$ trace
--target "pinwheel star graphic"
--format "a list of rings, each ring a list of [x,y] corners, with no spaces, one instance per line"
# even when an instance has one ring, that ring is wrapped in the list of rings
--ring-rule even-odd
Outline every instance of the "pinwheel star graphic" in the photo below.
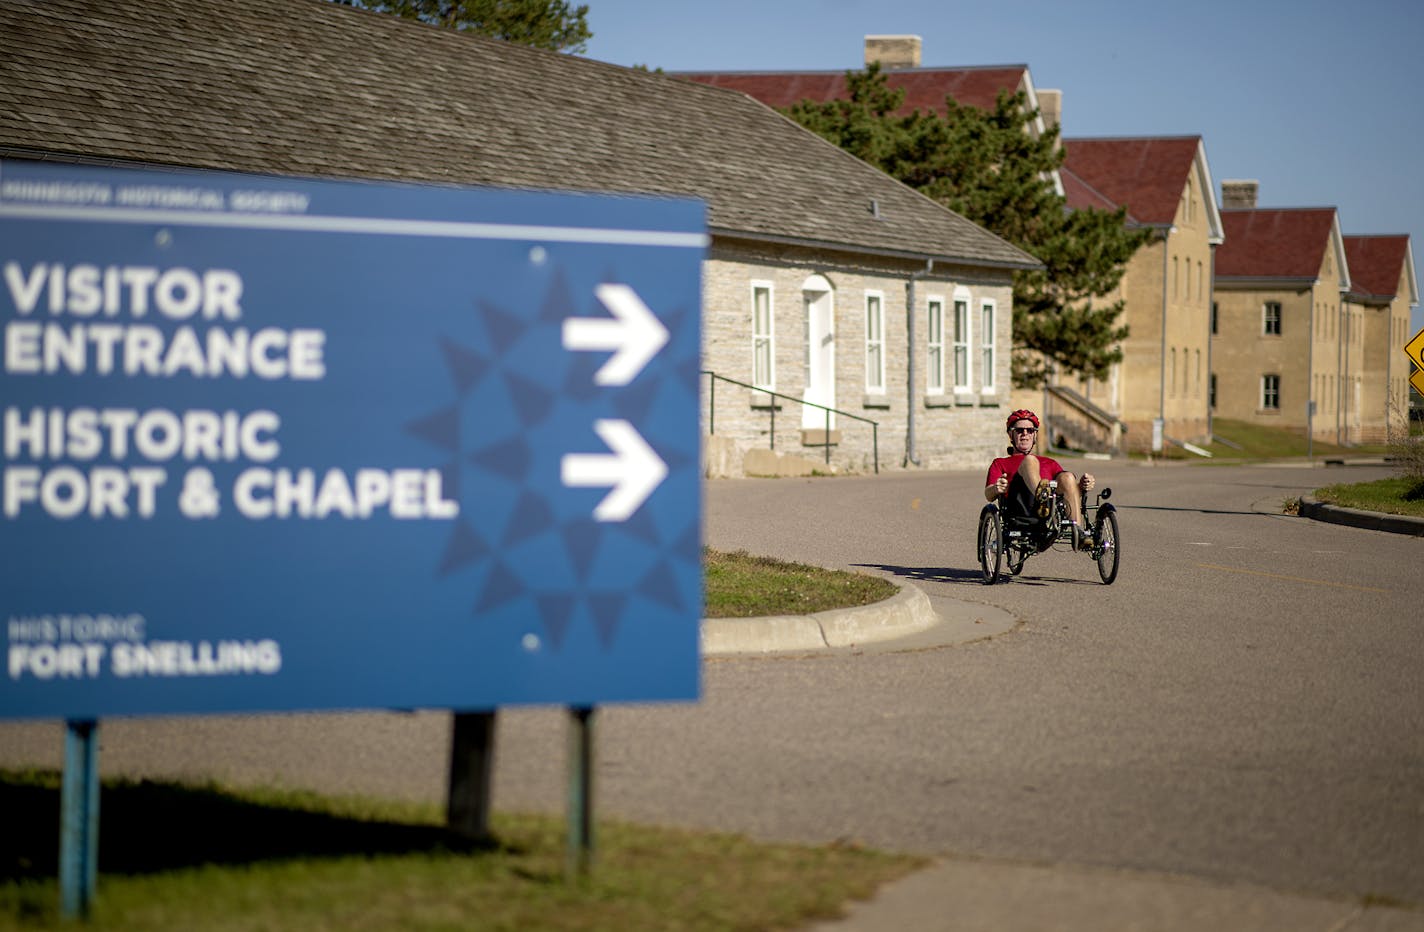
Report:
[[[613,422],[625,425],[641,422],[669,389],[686,390],[660,372],[647,371],[614,389],[598,385],[598,372],[608,370],[609,356],[600,352],[566,352],[559,344],[569,320],[588,321],[561,277],[554,277],[537,313],[520,316],[489,302],[479,302],[474,310],[480,333],[441,338],[438,350],[454,391],[451,403],[406,424],[406,431],[449,457],[441,468],[446,494],[462,502],[435,575],[442,580],[469,581],[472,588],[471,613],[477,619],[509,618],[536,619],[556,651],[579,619],[590,621],[605,649],[617,638],[619,624],[634,597],[674,611],[687,609],[688,596],[678,585],[669,559],[700,559],[700,531],[695,520],[668,539],[648,507],[618,510],[617,487],[606,496],[620,520],[598,520],[598,494],[579,493],[572,508],[569,490],[549,488],[551,445],[584,443],[564,428],[569,418],[587,424],[590,438]],[[609,580],[609,549],[649,555],[636,578]],[[690,466],[688,454],[648,444],[646,453],[662,468]],[[588,452],[570,447],[560,457],[578,463]]]

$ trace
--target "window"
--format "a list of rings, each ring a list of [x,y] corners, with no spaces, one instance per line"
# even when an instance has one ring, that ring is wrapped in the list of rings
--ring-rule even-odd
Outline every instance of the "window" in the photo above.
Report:
[[[928,394],[943,394],[945,386],[944,310],[944,299],[939,297],[931,297],[928,301],[928,317],[927,340],[928,349],[927,390]]]
[[[866,351],[866,392],[880,394],[885,392],[885,370],[883,324],[883,294],[867,291],[865,307]]]
[[[1281,306],[1279,302],[1270,301],[1264,303],[1264,320],[1263,333],[1267,335],[1281,335]]]
[[[1214,410],[1217,404],[1217,378],[1215,373],[1209,373],[1209,394],[1208,399],[1210,408]]]
[[[1262,376],[1261,407],[1266,410],[1280,410],[1280,375],[1271,374]]]
[[[967,295],[962,298],[957,294],[954,301],[953,330],[953,362],[954,384],[956,393],[970,391],[970,336],[969,303]]]
[[[1217,302],[1211,302],[1210,327],[1210,331],[1212,335],[1218,334],[1218,315],[1219,311]]]
[[[760,388],[775,390],[773,315],[773,296],[771,283],[752,282],[752,293],[753,334],[752,341],[752,384]]]
[[[996,389],[995,380],[996,363],[995,354],[995,327],[996,305],[992,300],[984,300],[981,305],[981,368],[982,392],[991,393]]]

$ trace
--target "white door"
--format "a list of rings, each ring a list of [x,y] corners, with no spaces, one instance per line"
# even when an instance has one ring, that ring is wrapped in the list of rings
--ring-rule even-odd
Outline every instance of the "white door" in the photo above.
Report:
[[[834,298],[828,282],[822,276],[812,276],[803,287],[803,300],[805,311],[805,383],[804,400],[828,408],[836,407],[835,381]],[[818,407],[803,405],[802,425],[804,429],[824,429],[827,425],[827,412]],[[834,415],[830,415],[830,427],[835,428]]]

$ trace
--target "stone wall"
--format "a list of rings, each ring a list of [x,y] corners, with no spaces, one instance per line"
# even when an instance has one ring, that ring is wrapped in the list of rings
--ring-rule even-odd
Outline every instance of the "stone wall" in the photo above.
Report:
[[[766,450],[807,462],[816,472],[869,473],[879,464],[880,471],[908,468],[980,468],[1003,444],[1002,420],[1008,409],[1012,298],[1010,275],[1002,270],[959,268],[925,273],[924,265],[824,253],[790,246],[717,243],[703,266],[703,368],[727,379],[753,385],[753,287],[771,289],[774,347],[774,390],[780,398],[704,374],[700,385],[703,434],[715,435],[716,471],[742,475],[748,450]],[[806,385],[806,283],[829,283],[834,310],[834,408],[848,416],[833,415],[828,448],[823,414],[803,420]],[[947,355],[952,354],[952,308],[956,293],[970,300],[972,381],[967,392],[932,395],[927,392],[927,307],[931,297],[944,299]],[[876,294],[883,305],[884,390],[867,387],[866,294]],[[994,371],[992,379],[983,378],[981,322],[984,301],[994,306]],[[916,276],[913,346],[906,311],[911,276]],[[913,390],[908,383],[912,355],[915,369]]]

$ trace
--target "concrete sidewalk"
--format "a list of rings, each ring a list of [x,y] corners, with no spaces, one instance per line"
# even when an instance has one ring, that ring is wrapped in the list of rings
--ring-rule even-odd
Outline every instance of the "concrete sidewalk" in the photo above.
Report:
[[[1039,932],[1116,932],[1121,929],[1148,932],[1424,932],[1424,911],[1280,891],[1257,886],[1186,877],[1086,867],[949,859],[881,888],[871,900],[851,905],[847,918],[807,926],[807,932]]]
[[[900,587],[899,594],[872,605],[808,614],[726,619],[707,619],[702,622],[702,646],[704,656],[749,656],[834,650],[907,650],[967,643],[1011,630],[1017,622],[1009,613],[996,608],[937,597],[933,600],[914,584],[901,580],[890,580]]]

